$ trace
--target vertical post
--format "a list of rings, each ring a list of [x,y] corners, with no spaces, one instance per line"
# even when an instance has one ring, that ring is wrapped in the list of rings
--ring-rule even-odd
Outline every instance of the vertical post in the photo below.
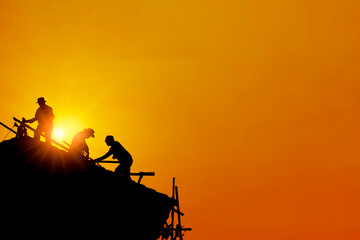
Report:
[[[171,212],[171,222],[170,226],[171,230],[171,240],[174,240],[176,236],[174,236],[174,210],[175,206],[174,206],[172,211]],[[174,201],[175,203],[175,177],[173,177],[172,192],[172,198]]]
[[[181,224],[180,211],[179,196],[178,195],[178,188],[176,185],[175,189],[176,199],[177,205],[178,215],[177,213],[178,217],[178,224],[177,229],[179,229],[179,234],[180,240],[183,240],[182,233],[182,228]]]

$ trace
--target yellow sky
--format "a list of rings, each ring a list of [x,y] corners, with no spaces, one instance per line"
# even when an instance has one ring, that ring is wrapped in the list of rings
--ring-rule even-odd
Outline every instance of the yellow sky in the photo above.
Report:
[[[359,1],[249,1],[197,1],[179,0],[85,1],[5,0],[0,2],[0,121],[12,126],[12,116],[32,118],[36,110],[36,98],[44,96],[55,113],[54,125],[66,131],[66,140],[70,142],[73,134],[87,127],[95,128],[95,138],[88,140],[91,157],[99,157],[109,150],[104,141],[106,135],[113,134],[134,157],[133,171],[156,171],[156,177],[143,179],[144,184],[166,194],[171,194],[171,178],[175,176],[180,187],[181,206],[185,213],[184,224],[195,230],[186,234],[186,239],[345,239],[357,239],[360,235],[358,220],[360,212],[358,206],[360,181],[357,176],[360,169],[358,145],[360,124],[359,103],[359,89],[360,31],[358,26],[360,5]],[[0,128],[0,139],[8,132]],[[104,165],[111,170],[115,166]]]

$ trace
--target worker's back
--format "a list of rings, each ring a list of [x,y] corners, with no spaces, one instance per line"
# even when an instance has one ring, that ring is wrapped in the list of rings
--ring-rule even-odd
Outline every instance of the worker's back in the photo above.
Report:
[[[35,115],[35,118],[38,120],[39,124],[40,125],[45,127],[46,126],[52,126],[54,117],[53,110],[50,106],[44,104],[44,105],[38,108]]]
[[[115,141],[111,144],[110,151],[113,155],[113,158],[118,160],[121,163],[119,164],[123,164],[131,166],[133,162],[132,156],[130,154],[119,142]]]
[[[75,153],[83,155],[84,151],[87,155],[89,153],[89,149],[86,143],[85,138],[86,138],[85,133],[86,132],[82,131],[78,133],[74,136],[74,137],[71,143],[70,150],[68,150],[72,153]]]

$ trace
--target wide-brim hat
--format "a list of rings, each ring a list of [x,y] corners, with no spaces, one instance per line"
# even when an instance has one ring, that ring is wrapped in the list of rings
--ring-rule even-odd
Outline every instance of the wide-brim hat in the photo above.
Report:
[[[94,135],[95,131],[91,128],[87,128],[89,129],[84,129],[84,131],[89,133],[90,137],[93,137],[94,139]]]
[[[36,103],[42,102],[46,102],[47,101],[43,98],[45,97],[42,97],[38,98]]]

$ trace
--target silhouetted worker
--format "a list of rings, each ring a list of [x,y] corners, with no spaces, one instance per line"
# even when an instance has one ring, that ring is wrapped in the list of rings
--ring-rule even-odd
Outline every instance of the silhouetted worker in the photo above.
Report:
[[[53,128],[53,122],[54,116],[53,109],[49,106],[45,104],[46,100],[42,97],[38,98],[37,103],[39,104],[39,108],[37,110],[34,118],[27,120],[24,121],[27,123],[33,123],[34,121],[38,121],[38,125],[36,131],[35,129],[34,138],[35,139],[40,141],[40,137],[41,133],[44,133],[45,135],[46,142],[50,144],[51,142],[51,136]]]
[[[69,153],[73,155],[73,156],[77,155],[83,157],[89,158],[89,148],[87,144],[86,143],[85,139],[92,137],[94,138],[94,130],[90,128],[86,129],[84,129],[84,130],[76,134],[73,139],[70,146]]]
[[[99,162],[107,158],[112,155],[113,155],[113,159],[117,159],[119,161],[120,165],[115,169],[115,173],[116,173],[122,176],[126,179],[131,180],[130,175],[130,168],[133,162],[132,156],[130,154],[120,143],[114,140],[114,137],[110,135],[106,137],[105,141],[108,146],[110,146],[110,150],[103,156],[94,160],[94,161]]]
[[[19,139],[26,137],[27,137],[27,130],[25,124],[25,120],[26,122],[25,118],[22,118],[22,120],[20,124],[19,126],[18,124],[18,128],[16,134],[16,138],[21,138]]]

